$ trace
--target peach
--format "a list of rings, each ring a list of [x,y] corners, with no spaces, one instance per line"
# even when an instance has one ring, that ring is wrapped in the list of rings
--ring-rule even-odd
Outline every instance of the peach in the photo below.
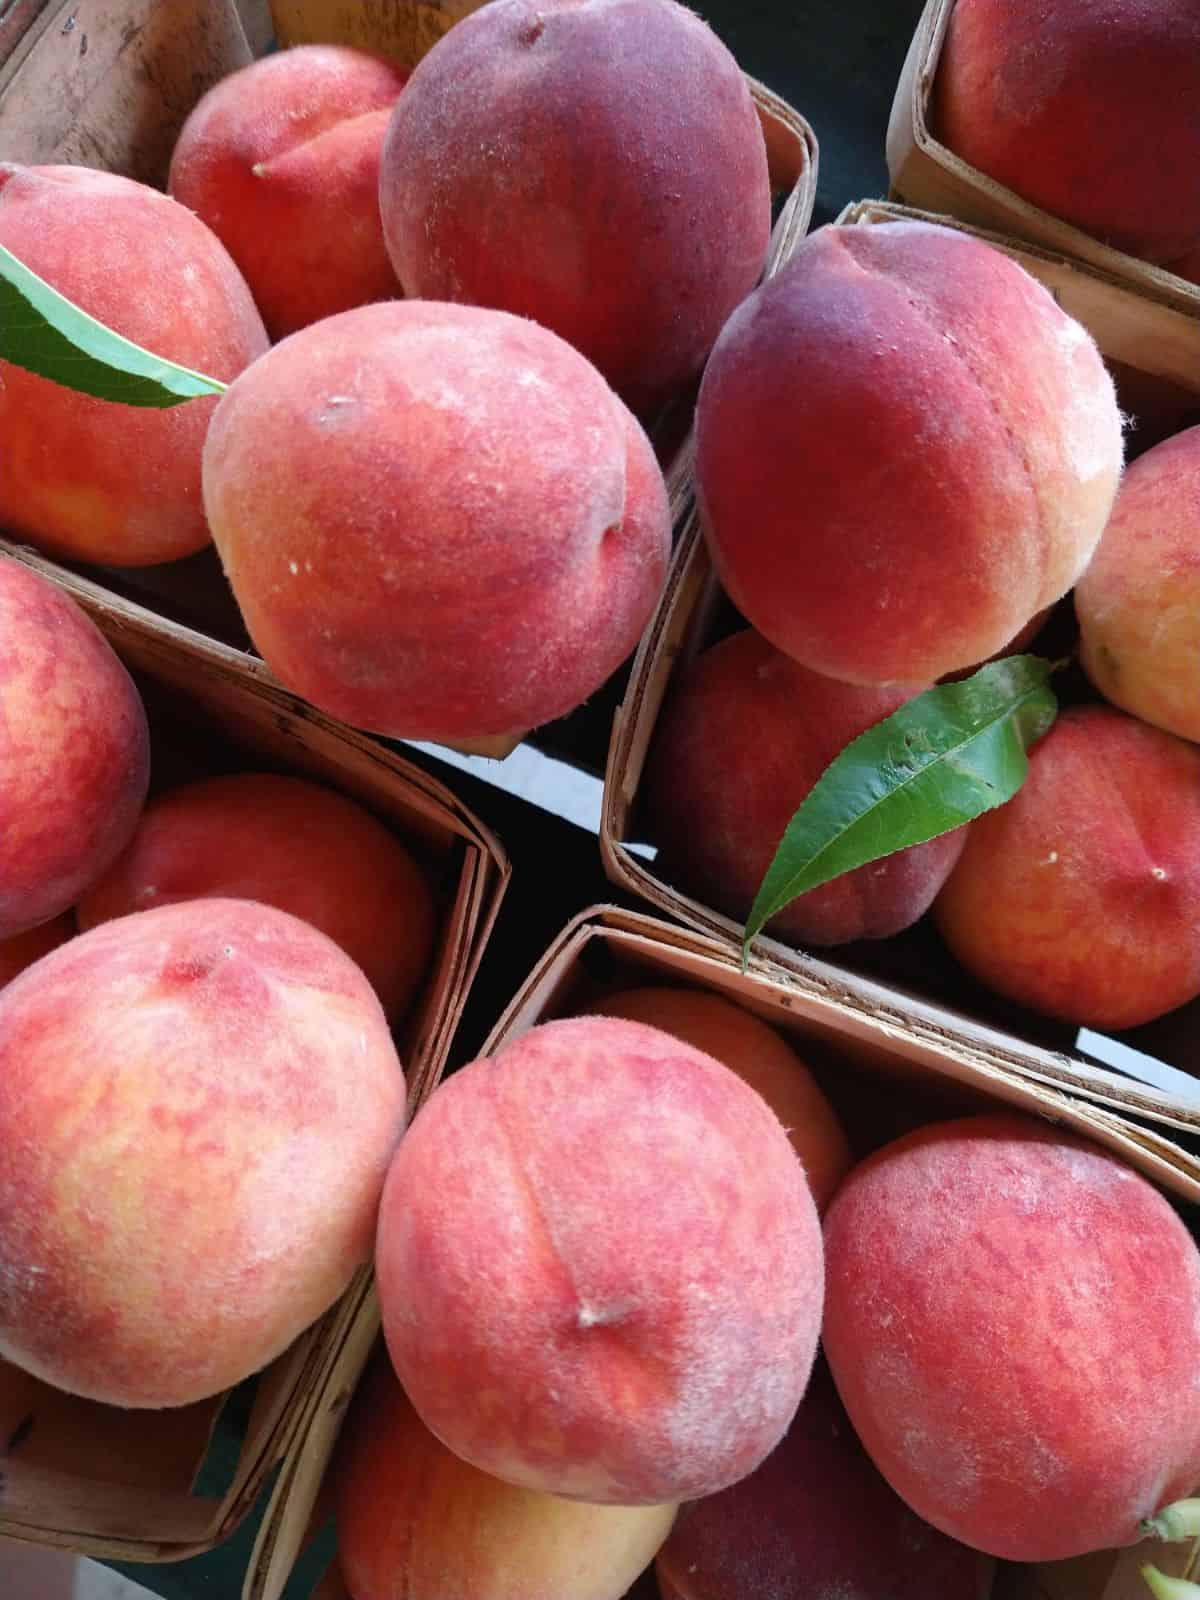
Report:
[[[385,239],[400,281],[411,296],[483,304],[533,318],[581,349],[639,415],[655,409],[699,372],[727,316],[756,283],[764,264],[770,228],[770,194],[764,138],[748,88],[731,54],[703,21],[673,0],[496,0],[462,20],[421,60],[394,112],[382,153],[380,200]]]
[[[594,1015],[551,1022],[526,1032],[491,1059],[475,1061],[446,1081],[420,1111],[390,1170],[381,1205],[376,1264],[386,1343],[398,1376],[424,1423],[457,1455],[508,1483],[594,1503],[656,1506],[713,1492],[753,1470],[785,1432],[807,1383],[819,1330],[822,1276],[819,1223],[802,1169],[777,1119],[758,1095],[714,1059],[652,1027]]]
[[[269,55],[220,80],[196,105],[181,130],[172,159],[168,183],[170,195],[196,213],[224,243],[249,285],[270,336],[275,340],[324,317],[401,293],[383,241],[378,199],[380,152],[392,109],[408,76],[405,71],[365,52],[334,45],[309,45]]]
[[[932,1125],[877,1152],[848,1176],[825,1217],[828,1288],[822,1343],[851,1422],[880,1472],[916,1513],[954,1538],[1007,1560],[1042,1562],[1133,1543],[1141,1520],[1194,1486],[1200,1474],[1200,1255],[1182,1222],[1153,1185],[1102,1149],[1026,1117],[988,1115]]]
[[[1126,1028],[1150,1020],[1200,994],[1200,750],[1105,706],[1068,708],[1031,753],[1027,782],[1010,802],[973,822],[963,854],[934,904],[934,918],[953,955],[981,981],[1009,998],[1051,1016],[1099,1028]]]
[[[674,1520],[675,1506],[628,1507],[584,1504],[503,1483],[456,1457],[424,1427],[381,1351],[356,1392],[334,1467],[339,1560],[353,1600],[480,1600],[619,1600],[659,1549]]]
[[[185,207],[142,184],[112,174],[69,166],[22,167],[0,161],[0,244],[87,312],[153,353],[228,382],[267,348],[266,333],[245,283],[218,238]],[[132,567],[168,561],[193,553],[209,542],[200,495],[200,454],[216,399],[197,399],[163,410],[121,406],[78,393],[0,360],[0,436],[4,441],[4,469],[0,477],[0,527],[52,554],[69,559]]]
[[[549,331],[498,311],[398,301],[348,312],[293,335],[233,384],[215,414],[204,455],[204,499],[222,561],[255,644],[288,688],[355,726],[398,737],[448,740],[519,732],[571,710],[596,689],[633,649],[662,587],[669,544],[669,514],[662,476],[643,431],[585,359]]]
[[[822,1211],[851,1164],[850,1148],[839,1119],[806,1065],[774,1030],[747,1011],[720,996],[697,990],[653,987],[623,991],[607,996],[589,1009],[594,1014],[619,1017],[656,1027],[720,1061],[759,1093],[780,1120],[800,1158],[818,1211]]]
[[[314,925],[340,945],[366,975],[390,1018],[402,1015],[428,965],[437,927],[432,890],[422,869],[395,836],[356,802],[308,780],[265,773],[241,773],[194,782],[160,795],[147,806],[128,849],[83,898],[78,909],[79,928],[88,929],[113,918],[182,900],[211,896],[262,901]]]
[[[132,680],[104,637],[74,601],[44,577],[12,558],[0,556],[0,940],[6,940],[62,915],[123,850],[135,828],[149,783],[149,735],[144,707]]]
[[[0,940],[0,989],[27,967],[75,935],[76,927],[74,915],[69,911],[21,934]]]
[[[792,1597],[876,1597],[880,1600],[985,1600],[991,1591],[993,1561],[942,1535],[912,1513],[880,1477],[851,1430],[826,1369],[819,1364],[786,1438],[753,1474],[720,1494],[684,1507],[655,1564],[662,1600],[788,1600]]]
[[[1091,563],[1075,589],[1082,664],[1093,684],[1108,700],[1158,727],[1192,740],[1200,740],[1200,661],[1196,660],[1195,620],[1200,599],[1200,427],[1194,427],[1153,447],[1128,469],[1114,511]]]
[[[272,1360],[336,1299],[369,1255],[384,1173],[405,1118],[405,1083],[381,1008],[365,978],[332,940],[282,911],[244,901],[204,899],[159,908],[107,923],[54,950],[0,993],[0,1356],[67,1392],[125,1407],[180,1406],[224,1390]]]
[[[922,221],[824,227],[809,237],[781,272],[743,303],[722,331],[701,385],[696,418],[696,484],[707,535],[722,582],[746,619],[780,649],[816,672],[861,685],[932,681],[998,653],[1039,612],[1070,589],[1094,550],[1112,505],[1122,464],[1121,422],[1111,381],[1091,337],[1012,258],[964,233]]]
[[[1119,248],[1154,261],[1167,261],[1200,242],[1200,119],[1194,88],[1200,77],[1200,13],[1178,0],[1114,0],[1100,7],[1092,0],[1058,0],[1051,6],[1002,0],[955,0],[935,81],[934,120],[939,138],[962,159],[1040,208]]]
[[[894,711],[920,689],[918,685],[864,688],[821,678],[775,650],[757,633],[745,629],[705,651],[684,671],[660,719],[645,773],[651,837],[659,844],[662,871],[700,899],[735,918],[744,920],[790,820],[825,768],[854,738]],[[913,924],[928,908],[963,847],[965,831],[961,829],[849,872],[797,898],[768,924],[768,931],[787,942],[825,946],[862,938],[884,938]]]

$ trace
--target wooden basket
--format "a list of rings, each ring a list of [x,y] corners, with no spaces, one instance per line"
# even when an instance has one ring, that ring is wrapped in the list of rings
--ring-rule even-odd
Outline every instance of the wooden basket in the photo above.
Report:
[[[8,1440],[0,1502],[0,1535],[121,1561],[175,1560],[208,1549],[228,1536],[248,1512],[274,1467],[288,1461],[304,1437],[327,1377],[370,1291],[370,1273],[363,1269],[336,1305],[247,1387],[177,1411],[126,1411],[67,1396],[0,1362],[0,1438]],[[414,1111],[440,1079],[454,1031],[509,877],[508,861],[496,840],[449,791],[388,749],[335,723],[284,691],[239,653],[169,623],[22,549],[0,545],[0,549],[47,577],[82,605],[146,692],[155,751],[186,749],[187,764],[281,770],[316,779],[368,806],[424,863],[438,892],[440,926],[434,958],[420,995],[396,1034]],[[195,1482],[219,1427],[225,1451],[236,1447],[236,1465],[228,1482],[196,1493]],[[249,1417],[230,1421],[253,1387]]]
[[[904,63],[891,112],[886,150],[892,197],[907,204],[996,230],[1087,263],[1139,290],[1143,294],[1191,315],[1200,315],[1200,288],[1166,270],[1104,244],[1082,230],[1053,216],[970,165],[936,138],[929,125],[935,77],[955,0],[928,0]]]
[[[404,67],[413,67],[456,21],[481,7],[483,0],[381,0],[269,0],[275,35],[281,46],[314,43],[337,43],[365,49],[388,57]]]
[[[252,60],[246,35],[234,0],[87,0],[16,0],[15,8],[0,1],[0,159],[27,164],[74,163],[113,171],[164,188],[171,153],[182,123],[196,102],[218,79]]]
[[[163,187],[177,134],[194,104],[215,81],[251,61],[250,38],[261,51],[268,35],[264,0],[92,0],[84,36],[78,0],[23,0],[0,26],[0,153],[7,161],[76,162],[112,170]],[[275,26],[286,43],[348,42],[386,54],[411,68],[454,20],[478,7],[475,0],[276,0],[271,9]],[[94,577],[115,593],[145,604],[174,621],[220,640],[257,660],[213,547],[183,560],[144,568],[118,569],[71,564],[65,569]],[[772,193],[782,203],[774,235],[776,250],[806,228],[815,195],[818,156],[815,136],[804,118],[765,86],[747,79],[765,136]],[[504,758],[524,736],[519,733],[447,743],[460,752]],[[687,461],[674,452],[667,487],[675,489],[687,471]],[[77,39],[90,41],[81,55]]]
[[[1014,1007],[994,1006],[1004,1022],[997,1027],[975,1013],[979,992],[942,952],[915,948],[916,934],[879,942],[861,970],[852,970],[835,950],[819,960],[762,935],[752,949],[754,971],[783,970],[797,993],[838,998],[938,1046],[949,1044],[979,1064],[990,1063],[1044,1084],[1061,1086],[1094,1102],[1157,1119],[1178,1129],[1200,1130],[1200,1089],[1158,1065],[1200,1073],[1199,1001],[1128,1035],[1151,1060],[1135,1063],[1143,1083],[1094,1065],[1073,1051],[1074,1032]],[[640,788],[660,711],[676,670],[717,638],[732,609],[715,576],[695,506],[691,504],[660,605],[639,649],[628,691],[615,719],[606,775],[599,839],[606,873],[616,885],[651,902],[656,909],[723,941],[740,945],[741,925],[668,883],[638,849]],[[1126,364],[1136,375],[1188,395],[1200,406],[1200,323],[1076,261],[938,217],[879,202],[864,202],[843,212],[838,222],[872,227],[909,216],[941,223],[998,245],[1048,286],[1064,309],[1088,326],[1106,357]],[[919,982],[933,988],[937,1001],[913,986],[913,969]]]
[[[743,974],[738,956],[728,943],[654,918],[610,907],[594,907],[574,919],[545,954],[498,1021],[481,1053],[491,1055],[541,1022],[585,1012],[603,996],[628,987],[662,984],[706,989],[745,1008],[776,1028],[810,1064],[853,1135],[856,1110],[868,1099],[891,1099],[905,1117],[905,1100],[913,1099],[928,1120],[1003,1107],[1045,1119],[1107,1147],[1177,1201],[1191,1225],[1200,1220],[1200,1161],[1160,1135],[1006,1067],[960,1050],[955,1041],[924,1038],[886,1015],[862,1007],[854,995],[796,986],[784,972],[756,969]],[[1030,1567],[1002,1566],[995,1593],[1006,1600],[1144,1600],[1148,1591],[1136,1589],[1138,1563],[1150,1559],[1170,1574],[1182,1573],[1187,1547],[1158,1544]],[[322,1600],[349,1600],[335,1569],[316,1591]]]

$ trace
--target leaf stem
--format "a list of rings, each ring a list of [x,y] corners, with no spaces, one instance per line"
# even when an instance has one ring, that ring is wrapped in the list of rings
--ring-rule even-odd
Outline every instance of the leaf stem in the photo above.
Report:
[[[1200,1498],[1179,1500],[1168,1506],[1154,1516],[1143,1520],[1141,1526],[1143,1533],[1167,1541],[1180,1541],[1200,1536]]]
[[[1152,1564],[1145,1564],[1139,1570],[1156,1600],[1200,1600],[1200,1586],[1185,1579],[1168,1577]]]

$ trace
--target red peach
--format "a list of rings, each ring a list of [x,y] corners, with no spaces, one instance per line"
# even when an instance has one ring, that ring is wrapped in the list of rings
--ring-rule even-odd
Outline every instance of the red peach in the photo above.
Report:
[[[720,1494],[684,1507],[655,1564],[662,1600],[803,1600],[807,1597],[868,1597],[872,1600],[986,1600],[992,1589],[993,1561],[946,1537],[911,1513],[876,1471],[852,1431],[827,1371],[819,1364],[787,1436],[756,1472]]]
[[[1101,1028],[1127,1028],[1149,1020],[1200,994],[1200,749],[1103,706],[1068,708],[1031,753],[1027,782],[1010,802],[973,822],[964,851],[935,903],[934,918],[953,955],[984,983],[1023,1005],[1062,1019]]]
[[[37,960],[74,936],[76,927],[74,915],[69,911],[26,932],[6,939],[0,939],[0,989]]]
[[[409,295],[487,305],[535,319],[581,349],[634,409],[644,415],[698,374],[727,316],[754,285],[763,267],[770,229],[770,193],[764,137],[745,81],[729,51],[701,19],[672,0],[495,0],[461,21],[421,60],[393,114],[382,157],[380,202],[387,245],[401,281]]]
[[[819,1224],[803,1171],[779,1123],[759,1096],[712,1058],[653,1028],[613,1018],[583,1017],[544,1024],[452,1076],[421,1109],[390,1170],[381,1207],[376,1262],[386,1340],[397,1373],[422,1420],[454,1453],[507,1482],[594,1503],[656,1505],[713,1492],[754,1469],[785,1432],[808,1380],[819,1328],[822,1281]]]
[[[48,580],[13,558],[0,557],[0,939],[8,939],[61,915],[106,870],[130,839],[146,796],[149,778],[149,733],[139,692],[108,643],[78,605]]]
[[[1029,1118],[991,1114],[933,1125],[877,1152],[846,1178],[825,1219],[829,1287],[822,1343],[853,1426],[885,1479],[918,1514],[953,1537],[1006,1560],[1040,1562],[1130,1544],[1139,1538],[1139,1521],[1191,1489],[1200,1477],[1200,1254],[1180,1219],[1152,1185],[1107,1152]]]
[[[128,849],[82,899],[78,913],[81,930],[136,911],[204,896],[262,901],[318,927],[352,958],[368,978],[389,1017],[398,1017],[410,1002],[431,956],[437,923],[432,892],[423,871],[397,838],[358,804],[313,782],[266,773],[242,773],[199,781],[162,794],[147,806]]]
[[[267,56],[222,79],[197,103],[181,130],[171,162],[168,192],[198,215],[222,241],[246,279],[271,337],[277,339],[324,317],[401,293],[384,244],[379,208],[379,155],[392,109],[409,74],[368,53],[335,45],[308,45]]]
[[[806,239],[783,270],[747,299],[725,326],[706,369],[696,414],[696,477],[701,512],[721,580],[745,618],[779,648],[815,672],[858,684],[930,682],[996,654],[1034,617],[1074,585],[1098,541],[1115,496],[1122,459],[1121,421],[1111,381],[1091,337],[1034,278],[998,249],[950,228],[912,220],[825,227]]]
[[[1200,427],[1193,427],[1148,450],[1126,472],[1112,515],[1094,557],[1075,589],[1075,608],[1080,623],[1080,659],[1091,681],[1108,700],[1158,727],[1192,740],[1200,740],[1200,662],[1196,657],[1196,618],[1200,595]]]
[[[220,241],[188,209],[147,186],[109,173],[67,166],[22,167],[0,162],[0,242],[61,293],[127,338],[157,354],[220,380],[231,380],[267,348],[266,334],[248,289]],[[0,361],[0,435],[4,442],[4,469],[0,477],[0,526],[58,557],[130,567],[168,561],[193,553],[209,541],[199,492],[201,451],[216,399],[197,399],[163,410],[120,406],[79,393]]]
[[[778,652],[752,630],[745,630],[704,651],[684,672],[659,722],[646,771],[647,805],[664,872],[702,900],[736,918],[745,918],[790,820],[825,768],[855,737],[897,709],[918,690],[918,685],[866,688],[826,680]],[[964,846],[964,829],[858,868],[801,896],[770,921],[769,932],[788,942],[821,945],[892,935],[916,921],[928,908]]]
[[[54,1386],[109,1404],[149,1408],[184,1405],[228,1388],[273,1359],[334,1301],[369,1254],[383,1176],[405,1118],[405,1082],[378,1002],[362,974],[330,939],[284,912],[243,901],[205,899],[168,906],[110,922],[60,946],[0,992],[0,1355]]]
[[[372,306],[328,319],[278,345],[228,390],[213,420],[204,454],[204,498],[221,558],[256,646],[287,686],[346,722],[400,738],[461,739],[522,731],[577,707],[633,650],[661,589],[669,547],[669,513],[663,480],[645,434],[584,358],[547,330],[501,312],[413,301]]]
[[[1009,0],[955,0],[935,81],[934,122],[939,138],[962,159],[1040,208],[1119,248],[1154,261],[1168,261],[1200,242],[1200,118],[1194,89],[1200,78],[1200,12],[1176,0],[1056,0],[1052,6]]]
[[[594,1014],[619,1017],[656,1027],[720,1061],[763,1097],[785,1128],[800,1158],[818,1211],[822,1212],[851,1164],[850,1148],[839,1119],[804,1062],[774,1030],[747,1011],[715,994],[690,989],[638,988],[609,995],[589,1009]]]
[[[628,1507],[584,1504],[503,1483],[458,1458],[424,1428],[381,1351],[357,1391],[334,1465],[339,1561],[354,1600],[510,1600],[618,1600],[658,1551],[674,1520],[675,1506]]]

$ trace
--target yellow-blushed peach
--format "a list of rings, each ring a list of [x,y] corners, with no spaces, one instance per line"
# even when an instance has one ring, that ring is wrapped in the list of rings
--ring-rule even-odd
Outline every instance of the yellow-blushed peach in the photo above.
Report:
[[[370,1254],[383,1175],[405,1121],[405,1081],[379,1002],[359,969],[329,938],[284,912],[248,901],[199,899],[117,919],[71,939],[0,991],[0,1355],[60,1389],[118,1406],[154,1408],[184,1405],[228,1388],[272,1360],[335,1300]]]

